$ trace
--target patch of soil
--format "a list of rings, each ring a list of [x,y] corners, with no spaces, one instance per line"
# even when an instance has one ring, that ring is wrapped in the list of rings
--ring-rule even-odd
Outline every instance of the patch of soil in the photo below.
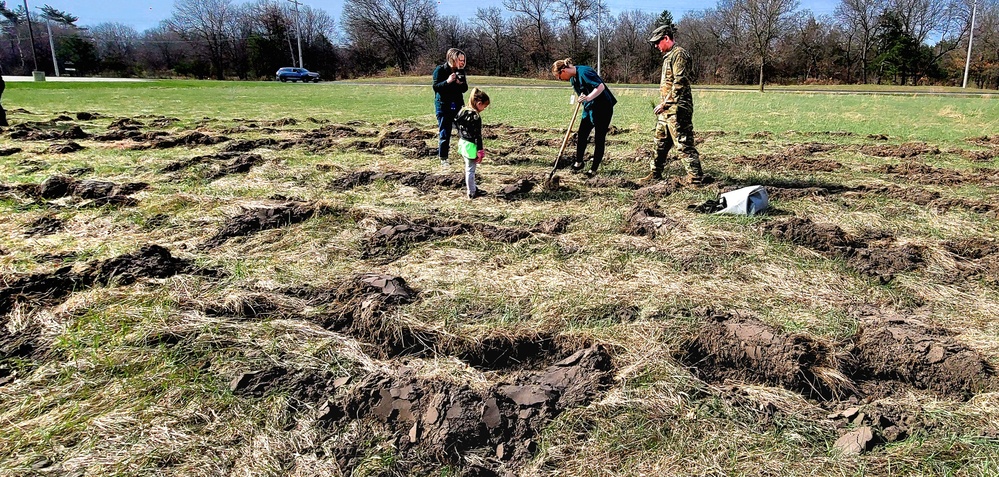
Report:
[[[532,179],[522,178],[511,184],[506,185],[496,192],[496,196],[505,200],[512,201],[522,198],[532,190],[536,184]]]
[[[192,131],[179,136],[163,138],[128,146],[127,149],[134,150],[161,149],[186,146],[212,145],[228,141],[230,139],[225,136],[210,136],[197,131]]]
[[[99,113],[83,112],[76,112],[76,119],[82,121],[88,121],[96,119],[102,117]]]
[[[75,142],[71,141],[70,142],[59,144],[51,144],[46,150],[47,153],[54,154],[66,154],[76,152],[86,148]]]
[[[830,345],[800,334],[784,334],[755,319],[727,314],[710,316],[709,322],[701,327],[696,337],[685,343],[677,359],[691,368],[698,377],[712,383],[722,383],[729,379],[781,387],[821,400],[839,399],[856,393],[853,383],[840,371],[842,366],[841,359]]]
[[[919,417],[920,409],[907,409],[903,406],[881,402],[876,402],[867,405],[846,407],[830,414],[826,417],[833,421],[836,427],[842,429],[855,428],[855,430],[847,430],[837,443],[837,447],[842,451],[848,453],[852,450],[839,443],[852,434],[856,434],[858,429],[869,428],[871,433],[869,440],[861,439],[856,440],[857,447],[852,449],[853,453],[862,453],[884,444],[900,441],[918,432],[928,429],[930,426]]]
[[[35,237],[51,235],[60,232],[64,227],[64,222],[60,219],[56,217],[41,217],[28,225],[28,229],[25,231],[25,235],[29,237]]]
[[[854,338],[855,349],[851,352],[855,356],[857,369],[854,373],[863,388],[863,381],[897,381],[953,399],[966,400],[990,384],[994,377],[994,372],[982,356],[952,338],[952,333],[945,329],[931,326],[913,319],[877,319],[863,321]]]
[[[414,187],[421,191],[426,193],[436,190],[459,190],[465,187],[464,177],[460,174],[430,174],[423,172],[386,172],[364,171],[354,171],[333,181],[330,186],[333,190],[344,191],[369,184],[376,181],[397,182],[407,186]]]
[[[224,152],[217,154],[197,156],[187,160],[174,162],[164,167],[161,171],[165,173],[173,172],[199,165],[208,163],[209,165],[200,175],[207,180],[212,181],[229,175],[249,172],[251,168],[263,162],[263,158],[259,155],[242,153]]]
[[[626,179],[599,177],[593,177],[585,181],[585,184],[590,187],[597,188],[617,188],[631,190],[636,190],[640,188],[638,184],[632,181]]]
[[[284,203],[268,206],[244,209],[242,213],[230,218],[218,233],[201,245],[202,249],[214,248],[223,244],[231,238],[252,235],[261,231],[283,227],[303,222],[312,218],[331,214],[335,211],[328,207],[306,202],[289,201]]]
[[[877,157],[910,158],[922,155],[929,154],[935,155],[941,152],[939,148],[922,142],[912,142],[895,146],[893,145],[865,145],[860,147],[860,152],[864,154]]]
[[[639,236],[644,236],[650,238],[655,238],[660,230],[667,231],[675,229],[681,225],[675,220],[667,217],[663,211],[653,206],[642,204],[636,204],[624,215],[625,223],[622,228],[622,232],[630,235]]]
[[[221,150],[225,153],[240,152],[248,152],[254,149],[261,148],[286,149],[294,144],[289,141],[279,141],[273,138],[261,138],[254,140],[243,140],[233,141],[223,146]]]
[[[945,249],[954,255],[958,273],[952,277],[955,281],[976,280],[981,280],[994,287],[999,285],[999,242],[977,238],[969,238],[955,241],[947,241],[942,244]]]
[[[114,129],[102,134],[95,135],[93,140],[105,142],[128,140],[139,142],[153,141],[161,137],[167,136],[168,133],[161,131],[150,131],[144,132],[137,129]]]
[[[764,231],[776,238],[813,249],[829,257],[839,257],[845,259],[848,265],[859,273],[876,279],[883,284],[890,282],[897,273],[917,270],[924,265],[924,247],[908,244],[897,246],[890,243],[893,239],[890,235],[861,239],[852,237],[834,224],[817,224],[808,219],[791,218],[766,225]]]
[[[957,171],[933,167],[925,164],[914,162],[907,162],[899,164],[885,164],[875,168],[874,171],[880,173],[896,175],[915,182],[921,183],[943,185],[956,185],[968,183],[979,183],[988,180],[988,177],[981,174],[968,174]]]
[[[35,322],[18,332],[11,332],[8,328],[7,323],[0,321],[0,387],[1,387],[29,374],[37,366],[32,361],[43,359],[49,348],[47,342],[42,338],[41,329]]]
[[[764,170],[793,170],[807,172],[832,172],[843,168],[841,163],[826,159],[815,159],[808,157],[817,153],[830,151],[840,147],[833,144],[810,143],[792,145],[779,152],[771,154],[762,154],[755,157],[737,156],[730,160],[736,164],[747,165]]]
[[[976,144],[986,146],[995,146],[999,147],[999,135],[995,135],[989,136],[987,135],[978,137],[968,138],[967,141]]]
[[[378,431],[393,435],[396,447],[403,454],[422,451],[443,461],[465,465],[465,456],[486,454],[494,469],[478,469],[493,474],[502,466],[518,467],[530,459],[537,448],[536,438],[547,424],[566,410],[586,405],[605,391],[611,383],[614,369],[607,350],[598,345],[582,349],[546,369],[525,374],[511,381],[497,384],[485,392],[475,391],[465,384],[439,379],[427,380],[404,368],[395,376],[372,374],[351,388],[344,397],[331,405],[337,409],[329,414],[343,417],[336,422],[345,425],[352,420],[360,419],[378,426]],[[349,468],[354,462],[344,462]]]
[[[51,200],[69,196],[91,201],[80,206],[123,205],[133,206],[137,204],[137,200],[129,196],[148,187],[147,183],[127,183],[119,184],[107,181],[94,180],[90,179],[79,181],[70,176],[62,175],[53,175],[29,191],[29,195]]]
[[[194,268],[192,261],[173,257],[167,249],[157,245],[146,245],[135,252],[106,260],[89,263],[81,271],[74,271],[72,266],[62,267],[53,272],[33,274],[17,277],[3,277],[0,281],[0,309],[9,312],[15,304],[22,303],[34,306],[47,306],[56,304],[73,292],[101,285],[111,285],[126,286],[136,282],[141,278],[166,278],[177,274],[216,273],[211,271],[200,271]]]
[[[432,218],[412,218],[401,217],[381,220],[385,225],[368,238],[362,257],[366,259],[379,257],[390,260],[405,253],[414,245],[432,240],[476,232],[488,239],[506,243],[514,243],[527,238],[536,233],[542,233],[551,235],[563,233],[565,229],[572,220],[570,217],[559,217],[548,220],[528,229],[498,226],[482,223],[469,223],[453,220],[443,220]]]
[[[643,204],[653,206],[661,200],[678,191],[684,188],[683,180],[678,177],[671,177],[666,180],[638,189],[635,193],[635,200],[637,204]]]
[[[0,148],[0,157],[4,157],[12,155],[18,153],[22,151],[22,149],[18,147],[12,147],[10,148]]]
[[[9,135],[11,139],[22,140],[47,141],[56,140],[73,140],[86,139],[91,136],[76,125],[66,127],[50,123],[20,123],[9,128]]]

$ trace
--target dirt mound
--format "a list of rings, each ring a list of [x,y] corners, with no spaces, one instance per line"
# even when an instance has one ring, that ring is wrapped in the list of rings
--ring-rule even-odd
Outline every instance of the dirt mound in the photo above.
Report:
[[[306,202],[290,201],[272,206],[267,206],[244,209],[242,213],[229,219],[220,231],[214,236],[201,245],[202,249],[214,248],[223,244],[231,238],[251,235],[264,230],[273,229],[303,222],[312,218],[329,214],[335,212],[328,207]]]
[[[12,147],[10,148],[0,148],[0,157],[4,157],[12,155],[18,153],[22,151],[22,149],[18,147]]]
[[[638,184],[632,181],[625,179],[598,177],[594,177],[585,181],[585,184],[590,187],[599,188],[616,188],[632,190],[636,190],[640,188]]]
[[[60,219],[56,217],[41,217],[28,225],[28,229],[25,231],[25,235],[29,237],[36,237],[50,235],[57,233],[64,228],[64,222]]]
[[[848,265],[859,273],[876,279],[883,284],[890,282],[896,274],[919,269],[923,265],[925,251],[923,247],[910,244],[894,245],[890,234],[882,234],[875,237],[866,237],[862,240],[851,236],[834,224],[817,224],[808,219],[792,218],[771,223],[764,227],[765,232],[776,238],[813,249],[830,258],[837,257],[845,259]]]
[[[96,135],[92,138],[96,141],[100,141],[104,142],[130,140],[137,142],[141,142],[152,141],[169,134],[163,131],[149,131],[145,132],[135,129],[115,129],[102,134]]]
[[[210,136],[197,131],[193,131],[174,137],[168,137],[128,146],[127,149],[134,150],[162,149],[186,146],[212,145],[228,141],[230,139],[225,136]]]
[[[438,239],[476,232],[488,239],[506,243],[514,243],[527,238],[536,233],[542,233],[551,235],[563,233],[572,219],[568,217],[559,217],[548,220],[530,228],[503,227],[482,223],[468,223],[455,220],[444,220],[433,218],[416,218],[398,217],[390,219],[381,219],[383,226],[367,239],[367,244],[362,254],[363,258],[381,257],[390,260],[403,254],[417,244]]]
[[[98,113],[86,112],[76,112],[76,119],[82,121],[88,121],[103,117]]]
[[[804,335],[780,333],[767,325],[754,319],[730,315],[714,315],[699,331],[697,336],[682,346],[682,353],[675,358],[692,368],[697,376],[711,383],[721,383],[729,379],[783,387],[820,400],[837,399],[857,393],[852,383],[840,370],[842,364],[831,346],[812,339]]]
[[[900,164],[884,164],[874,169],[875,172],[879,172],[885,174],[890,174],[902,177],[912,181],[926,184],[949,185],[957,185],[969,182],[979,183],[985,181],[986,177],[974,174],[965,174],[958,171],[943,169],[916,162],[904,162]]]
[[[66,154],[76,152],[86,148],[75,142],[71,141],[66,143],[56,144],[52,144],[46,149],[46,153],[55,154]]]
[[[681,179],[677,177],[672,177],[664,181],[638,189],[635,193],[635,201],[639,204],[646,204],[654,206],[662,199],[682,189],[684,185]]]
[[[48,344],[42,339],[40,327],[34,322],[18,332],[11,332],[8,328],[7,323],[0,321],[0,387],[29,374],[35,367],[34,360],[41,359],[48,350]]]
[[[9,129],[9,135],[11,139],[40,141],[47,140],[63,140],[86,139],[91,136],[76,125],[64,126],[53,123],[21,123],[14,126]]]
[[[944,242],[943,247],[954,255],[958,273],[952,278],[957,281],[974,280],[981,280],[992,286],[999,286],[999,242],[977,238],[970,238],[961,240]]]
[[[660,230],[667,231],[677,228],[680,222],[667,217],[664,212],[658,208],[642,204],[635,204],[625,215],[625,224],[622,228],[622,232],[630,235],[639,236],[643,236],[654,239]]]
[[[127,286],[142,278],[164,278],[179,274],[203,273],[193,268],[193,262],[173,257],[167,249],[157,245],[147,245],[135,252],[106,260],[89,263],[81,271],[74,271],[72,266],[63,267],[53,272],[33,274],[19,277],[4,277],[0,282],[0,310],[10,311],[17,302],[35,306],[46,306],[55,304],[73,292],[100,285],[110,285]]]
[[[337,409],[329,414],[343,417],[338,422],[345,426],[349,419],[362,419],[379,425],[378,431],[391,434],[400,452],[422,451],[443,461],[464,464],[464,456],[486,454],[490,463],[497,469],[504,465],[516,467],[528,460],[537,449],[536,439],[547,424],[566,410],[588,404],[608,387],[612,378],[613,368],[609,354],[602,346],[593,346],[581,350],[544,370],[525,374],[511,382],[497,384],[482,393],[462,384],[440,379],[426,380],[405,369],[397,376],[371,375],[352,387],[342,400],[330,404]],[[358,462],[348,461],[344,465],[349,469]]]
[[[813,159],[808,156],[821,152],[827,152],[840,147],[832,144],[812,143],[792,145],[779,152],[771,154],[762,154],[754,157],[744,156],[737,156],[730,160],[737,164],[749,165],[762,170],[793,170],[807,172],[831,172],[843,168],[842,163],[825,159]]]
[[[212,181],[233,174],[246,173],[253,167],[262,163],[263,159],[260,155],[254,154],[225,152],[217,154],[198,156],[187,160],[174,162],[164,167],[161,171],[165,173],[178,171],[200,165],[209,164],[197,174],[207,180]]]
[[[804,219],[795,217],[778,222],[774,222],[764,227],[766,232],[778,239],[800,245],[822,252],[839,252],[844,249],[856,247],[860,245],[849,236],[839,227],[833,224],[817,224],[808,219]]]
[[[364,171],[354,171],[333,181],[330,186],[333,190],[344,191],[369,184],[376,181],[397,182],[407,186],[414,187],[424,193],[436,190],[459,190],[465,187],[464,177],[460,174],[430,174],[423,172],[386,172]]]
[[[78,181],[72,177],[64,175],[54,175],[37,185],[22,185],[19,190],[33,197],[50,200],[71,196],[84,201],[76,205],[80,207],[90,207],[108,205],[133,206],[138,204],[137,200],[128,196],[149,187],[147,183],[129,183],[119,184],[107,181],[89,180]]]
[[[966,400],[987,385],[993,385],[994,372],[982,356],[952,338],[952,333],[944,329],[930,326],[912,319],[882,319],[863,321],[854,339],[855,347],[852,353],[856,359],[858,381],[869,380],[885,380],[898,381],[954,399]]]
[[[273,138],[262,138],[254,140],[243,140],[233,141],[223,146],[221,150],[226,153],[239,152],[248,152],[254,149],[268,147],[266,148],[283,149],[290,147],[293,143],[279,141]]]
[[[532,179],[522,178],[511,184],[506,185],[496,192],[497,197],[510,201],[516,200],[521,198],[530,192],[535,187],[535,183]]]
[[[940,154],[940,149],[922,142],[911,142],[902,144],[897,146],[889,145],[865,145],[860,148],[860,152],[867,155],[878,157],[909,158],[927,154]]]
[[[975,144],[987,146],[999,146],[999,135],[995,135],[989,136],[987,135],[978,137],[968,138],[967,141]]]

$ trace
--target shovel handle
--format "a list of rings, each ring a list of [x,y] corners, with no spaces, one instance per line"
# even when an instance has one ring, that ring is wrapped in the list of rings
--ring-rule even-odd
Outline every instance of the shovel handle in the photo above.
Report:
[[[558,153],[555,159],[554,164],[552,170],[549,175],[550,179],[556,172],[559,160],[561,157],[567,144],[568,139],[582,103],[577,102],[574,112],[568,126],[562,142]]]

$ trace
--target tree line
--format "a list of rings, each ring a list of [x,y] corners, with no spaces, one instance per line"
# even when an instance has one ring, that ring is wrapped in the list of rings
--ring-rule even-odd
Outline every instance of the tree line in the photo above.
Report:
[[[969,41],[973,44],[968,75],[970,86],[999,89],[999,0],[840,0],[832,15],[817,15],[800,7],[799,0],[718,0],[714,7],[688,12],[677,20],[670,12],[624,11],[612,15],[606,3],[595,0],[503,0],[502,7],[479,8],[471,19],[441,14],[434,0],[353,0],[345,3],[339,21],[320,9],[287,0],[256,0],[245,4],[230,0],[177,0],[170,18],[141,33],[127,25],[112,22],[82,27],[73,14],[46,6],[34,13],[0,0],[0,66],[6,74],[28,74],[35,68],[54,74],[52,49],[60,71],[84,75],[234,79],[271,79],[278,67],[303,65],[329,79],[402,74],[429,74],[450,46],[466,51],[472,74],[547,78],[551,61],[571,56],[577,64],[599,65],[605,81],[617,83],[658,83],[661,55],[646,43],[647,34],[660,24],[675,25],[678,43],[693,54],[692,70],[697,83],[764,84],[962,84]]]

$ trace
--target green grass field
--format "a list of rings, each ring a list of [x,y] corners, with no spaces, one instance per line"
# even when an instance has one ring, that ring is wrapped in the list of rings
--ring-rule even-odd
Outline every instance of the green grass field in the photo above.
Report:
[[[568,84],[471,77],[488,88],[493,104],[483,113],[487,155],[477,174],[488,198],[467,200],[455,165],[443,172],[437,160],[432,93],[428,84],[305,84],[162,81],[139,83],[9,83],[2,99],[12,125],[0,134],[0,256],[0,475],[573,475],[999,475],[999,324],[999,203],[999,97],[891,95],[695,90],[695,127],[704,169],[715,181],[703,187],[683,186],[676,161],[664,183],[639,189],[633,182],[648,172],[655,89],[620,87],[606,159],[595,181],[563,170],[557,191],[541,187],[572,113]],[[721,192],[755,183],[768,187],[771,213],[756,217],[706,215],[690,210]],[[165,248],[180,265],[172,273],[148,271],[135,277],[111,264],[151,243]],[[414,296],[402,299],[362,284],[369,273],[403,278]],[[868,427],[875,437],[857,454],[840,453],[838,440]],[[86,180],[113,181],[116,199],[80,192]],[[598,370],[574,352],[600,348],[609,358]],[[498,192],[521,179],[535,187],[504,201]],[[53,177],[71,185],[60,196]]]

